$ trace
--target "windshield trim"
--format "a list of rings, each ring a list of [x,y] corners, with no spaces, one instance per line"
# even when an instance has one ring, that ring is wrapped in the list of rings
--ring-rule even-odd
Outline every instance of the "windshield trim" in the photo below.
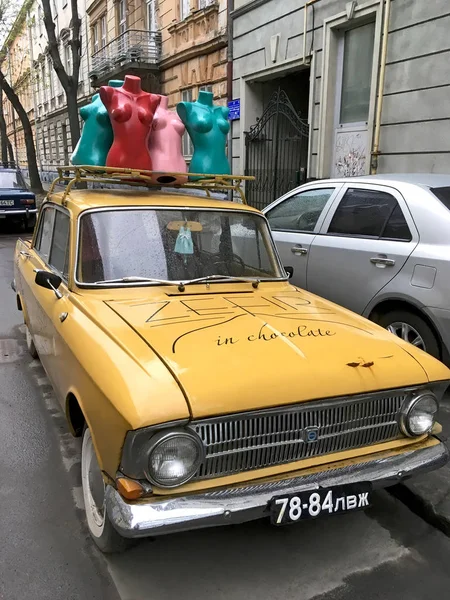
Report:
[[[98,212],[109,212],[137,210],[171,210],[175,211],[184,210],[197,210],[203,212],[221,212],[220,208],[204,207],[176,206],[153,205],[151,206],[145,205],[141,206],[131,205],[132,206],[106,207],[100,207],[88,209],[81,212],[77,218],[74,272],[73,273],[75,285],[81,289],[106,289],[119,288],[142,287],[153,287],[167,285],[162,283],[146,282],[98,283],[83,283],[78,280],[78,268],[80,259],[79,252],[81,228],[81,220],[85,215]],[[280,273],[285,273],[285,271],[277,248],[272,236],[270,226],[267,217],[260,212],[246,211],[238,208],[234,209],[222,209],[223,212],[238,213],[247,215],[252,214],[264,220],[266,224],[273,256]],[[267,278],[257,278],[261,283],[270,282],[279,282],[289,280],[289,275],[284,276]],[[221,281],[217,280],[198,284],[198,285],[213,284],[236,284],[236,281]],[[174,280],[170,285],[178,286],[179,282]],[[183,282],[189,284],[190,279]]]

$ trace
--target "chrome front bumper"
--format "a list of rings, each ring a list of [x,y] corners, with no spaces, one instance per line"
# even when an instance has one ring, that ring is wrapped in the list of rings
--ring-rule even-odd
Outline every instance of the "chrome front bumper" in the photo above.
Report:
[[[6,210],[0,209],[0,215],[4,216],[13,217],[19,215],[36,215],[38,211],[36,207],[32,209],[17,209]]]
[[[117,531],[124,537],[133,538],[159,535],[189,530],[247,522],[268,516],[268,504],[275,495],[295,493],[324,487],[370,481],[375,489],[386,487],[414,475],[441,467],[449,460],[449,453],[445,445],[441,443],[435,446],[414,450],[397,455],[334,468],[308,475],[272,482],[249,485],[242,487],[233,487],[149,502],[144,500],[128,504],[111,485],[106,488],[106,507],[109,517]]]

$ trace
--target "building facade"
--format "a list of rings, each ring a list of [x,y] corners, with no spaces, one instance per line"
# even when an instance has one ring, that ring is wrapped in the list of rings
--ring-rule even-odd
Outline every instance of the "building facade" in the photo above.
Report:
[[[141,76],[143,90],[169,95],[169,107],[175,110],[177,102],[195,100],[200,89],[213,91],[216,103],[227,104],[227,0],[79,0],[78,11],[81,21],[82,52],[78,93],[79,107],[89,102],[98,89],[112,79],[122,79],[127,73]],[[10,34],[2,67],[14,89],[21,94],[34,129],[39,167],[44,184],[51,181],[56,173],[56,167],[68,164],[72,151],[65,93],[54,70],[49,53],[42,7],[38,0],[24,3]],[[69,0],[53,0],[52,9],[61,56],[67,72],[71,73],[71,53],[69,44],[71,33],[71,6]],[[17,148],[16,156],[20,166],[26,170],[27,162],[20,121],[16,118],[6,98],[3,102],[9,139]],[[183,141],[183,150],[188,160],[192,153],[192,146],[187,135]]]
[[[233,121],[232,136],[233,171],[258,176],[258,185],[250,185],[250,194],[259,199],[258,207],[266,204],[306,179],[388,172],[450,172],[450,105],[448,101],[450,89],[450,43],[448,35],[450,8],[447,0],[424,2],[417,0],[308,0],[235,0],[232,13],[233,97],[240,105],[240,118]]]

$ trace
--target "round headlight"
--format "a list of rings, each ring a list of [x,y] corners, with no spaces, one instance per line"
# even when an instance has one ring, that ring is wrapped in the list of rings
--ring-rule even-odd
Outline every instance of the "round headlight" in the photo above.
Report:
[[[410,437],[420,436],[430,432],[435,422],[435,416],[438,410],[438,402],[436,396],[431,392],[426,391],[420,394],[407,401],[402,409],[400,424],[403,433]]]
[[[158,486],[167,488],[179,486],[188,481],[194,476],[202,461],[204,453],[203,446],[199,438],[192,434],[185,432],[163,432],[151,440],[151,446],[148,458],[148,463],[146,471],[146,475],[150,482]]]

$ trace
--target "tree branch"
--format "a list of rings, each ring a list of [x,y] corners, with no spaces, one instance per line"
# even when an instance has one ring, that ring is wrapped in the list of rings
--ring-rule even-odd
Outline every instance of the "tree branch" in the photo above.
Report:
[[[71,0],[72,24],[72,37],[70,42],[72,55],[72,63],[73,67],[72,72],[72,78],[73,84],[76,89],[78,88],[79,74],[81,58],[81,43],[80,38],[81,20],[78,13],[77,0]]]

